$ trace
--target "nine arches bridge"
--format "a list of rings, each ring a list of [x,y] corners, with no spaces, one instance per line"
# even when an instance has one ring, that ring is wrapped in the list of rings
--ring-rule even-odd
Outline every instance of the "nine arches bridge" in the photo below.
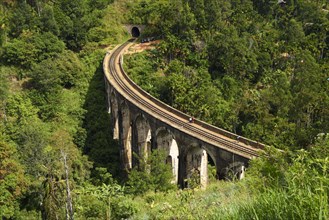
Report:
[[[208,169],[207,171],[208,160],[212,161],[216,168],[217,177],[220,179],[226,178],[229,173],[233,174],[238,179],[242,177],[249,160],[258,156],[259,152],[264,148],[263,144],[254,141],[213,126],[197,119],[193,123],[189,123],[189,116],[177,110],[158,100],[143,90],[130,79],[125,72],[122,66],[124,51],[133,44],[133,39],[117,47],[105,56],[103,66],[109,110],[111,117],[111,124],[113,132],[113,138],[119,140],[122,165],[123,170],[129,170],[138,165],[138,160],[132,155],[144,156],[148,157],[153,149],[161,149],[167,153],[164,162],[171,164],[174,181],[182,187],[186,187],[185,179],[188,179],[197,172],[202,186],[206,186],[208,179]]]

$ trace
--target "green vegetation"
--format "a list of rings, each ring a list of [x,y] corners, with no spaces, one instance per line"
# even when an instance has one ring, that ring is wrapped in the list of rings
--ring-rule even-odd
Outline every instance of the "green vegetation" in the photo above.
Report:
[[[143,22],[154,28],[153,32],[145,35],[156,36],[163,40],[151,53],[124,60],[132,63],[127,65],[127,71],[142,87],[169,104],[187,113],[238,134],[284,149],[296,149],[305,148],[313,143],[319,133],[327,133],[329,101],[328,90],[328,57],[326,53],[327,46],[328,6],[324,1],[289,1],[280,5],[272,1],[219,1],[194,0],[174,2],[170,1],[141,1],[131,8],[134,17],[140,16]],[[164,76],[154,84],[151,80],[160,78]],[[138,62],[138,67],[130,68]]]
[[[329,59],[328,54],[329,6],[327,1],[289,0],[279,5],[277,1],[261,0],[155,0],[122,1],[104,0],[13,1],[8,0],[0,2],[0,219],[73,219],[126,219],[329,219],[329,144],[328,140],[329,126]],[[233,132],[284,150],[279,151],[270,146],[263,156],[253,161],[247,171],[247,178],[239,182],[219,182],[212,179],[210,186],[204,191],[196,185],[191,189],[179,190],[172,184],[170,168],[163,163],[157,163],[164,158],[161,152],[154,151],[149,158],[140,158],[139,167],[132,170],[126,180],[119,167],[119,155],[118,144],[111,139],[102,70],[102,61],[106,49],[125,41],[128,37],[121,25],[126,23],[143,24],[148,25],[141,38],[152,37],[161,40],[154,49],[125,57],[125,68],[132,78],[147,91],[176,108],[196,117]]]
[[[81,202],[86,193],[81,193],[82,190],[93,192],[100,189],[100,196],[96,197],[94,202],[105,207],[104,212],[100,211],[106,217],[107,204],[109,191],[116,190],[119,186],[109,182],[93,183],[93,178],[97,178],[101,175],[96,171],[103,167],[104,175],[111,173],[118,175],[118,168],[117,144],[112,141],[107,122],[110,118],[106,112],[104,85],[101,64],[105,52],[102,48],[124,41],[127,37],[121,27],[123,19],[119,12],[122,6],[111,1],[84,1],[2,1],[0,7],[1,47],[0,52],[1,62],[0,143],[1,147],[0,152],[0,219],[65,219],[65,216],[74,216],[84,218],[92,214],[79,210],[82,206],[94,212],[93,207]],[[69,203],[73,204],[73,210],[68,208]],[[102,189],[102,184],[106,184],[107,189]],[[106,159],[99,155],[109,155]],[[95,218],[100,217],[95,213]]]
[[[175,186],[171,183],[173,179],[171,168],[168,164],[165,163],[166,153],[158,150],[154,150],[149,158],[139,158],[139,166],[133,169],[129,174],[129,178],[127,182],[127,192],[130,194],[139,195],[145,193],[149,191],[158,192],[166,192],[175,189]],[[158,162],[163,160],[163,163]]]

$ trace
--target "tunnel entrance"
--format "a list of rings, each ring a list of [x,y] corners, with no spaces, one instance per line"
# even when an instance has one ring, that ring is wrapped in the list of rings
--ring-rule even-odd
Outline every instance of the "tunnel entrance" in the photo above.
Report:
[[[131,31],[132,37],[136,37],[136,38],[140,36],[140,32],[138,28],[139,27],[133,27]]]

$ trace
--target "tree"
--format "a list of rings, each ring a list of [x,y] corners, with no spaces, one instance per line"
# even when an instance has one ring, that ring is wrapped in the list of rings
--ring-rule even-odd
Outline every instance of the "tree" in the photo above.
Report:
[[[205,29],[206,25],[207,25],[206,20],[205,3],[205,1],[203,0],[192,0],[190,1],[186,1],[191,9],[192,13],[193,11],[194,16],[197,21],[198,25],[195,27],[200,30],[197,30],[201,32],[201,30]]]
[[[14,212],[19,209],[19,200],[24,192],[28,184],[24,172],[23,166],[20,164],[16,148],[14,144],[5,140],[3,135],[0,132],[0,218],[10,218],[14,216]]]
[[[248,47],[249,45],[249,41],[247,38],[239,37],[237,30],[233,27],[229,27],[224,29],[219,33],[216,34],[211,42],[209,42],[208,49],[210,68],[213,78],[225,75],[229,75],[241,80],[245,77],[251,79],[253,78],[253,73],[257,70],[258,66],[255,54],[252,47]]]
[[[327,95],[323,88],[326,76],[322,72],[315,60],[309,51],[300,51],[300,53],[296,54],[295,63],[296,67],[292,76],[291,87],[291,92],[294,96],[293,100],[294,106],[290,112],[290,116],[295,122],[297,126],[296,137],[300,146],[305,146],[314,141],[314,137],[319,133],[325,132],[320,125],[317,129],[314,125],[323,123],[322,117],[324,117],[322,109],[323,105],[328,105],[327,100]]]
[[[39,116],[45,120],[53,120],[55,119],[64,120],[63,114],[68,113],[67,109],[63,107],[64,103],[67,101],[67,97],[71,95],[71,97],[77,98],[74,102],[68,101],[72,108],[68,110],[77,116],[76,120],[84,112],[80,108],[82,104],[79,97],[80,93],[72,90],[75,89],[83,89],[87,83],[87,79],[85,74],[83,65],[76,55],[69,51],[64,51],[66,52],[57,55],[57,58],[45,60],[38,64],[33,66],[31,73],[29,74],[31,78],[30,83],[30,97],[34,104],[40,108]]]
[[[6,7],[1,4],[0,5],[0,37],[0,46],[4,46],[2,45],[7,41],[8,27],[8,18],[7,13],[8,11]]]
[[[59,39],[50,32],[40,33],[36,33],[28,31],[24,31],[20,36],[7,43],[4,47],[4,52],[1,56],[7,64],[19,66],[24,68],[29,69],[37,63],[49,58],[52,58],[64,51],[65,46]]]
[[[160,191],[165,192],[173,189],[176,187],[172,183],[173,176],[171,168],[168,164],[165,163],[165,152],[158,150],[154,150],[149,158],[145,159],[146,158],[139,158],[139,162],[140,166],[135,168],[130,172],[128,176],[127,187],[127,192],[131,194],[142,194],[148,191],[156,191],[154,192]]]
[[[15,94],[10,94],[7,98],[6,112],[7,114],[7,120],[5,133],[11,136],[12,139],[16,140],[17,136],[19,133],[19,129],[23,127],[29,123],[29,121],[35,119],[37,116],[38,109],[32,105],[31,100],[25,94],[21,93],[13,93]]]
[[[167,87],[169,90],[170,104],[174,107],[197,118],[208,121],[210,123],[227,127],[224,123],[224,119],[229,111],[229,105],[223,98],[219,89],[212,85],[209,73],[204,69],[195,69],[184,64],[176,60],[176,61],[171,62],[166,72],[167,76]]]
[[[213,34],[221,30],[221,28],[227,21],[227,19],[230,15],[232,13],[230,1],[220,0],[222,1],[214,0],[204,0],[206,20],[206,30]]]
[[[35,27],[39,27],[39,20],[38,20],[35,12],[31,6],[25,1],[20,1],[22,2],[18,2],[12,10],[9,17],[9,23],[10,31],[9,33],[11,37],[17,37],[21,35],[24,31],[31,32],[29,31],[34,31],[38,28]]]
[[[1,122],[3,118],[4,121],[7,121],[6,106],[7,102],[7,98],[9,94],[9,86],[8,73],[8,69],[0,67],[0,116],[1,114],[0,119]]]
[[[80,217],[88,218],[105,219],[110,219],[115,218],[119,214],[115,208],[116,204],[114,203],[120,201],[125,201],[126,199],[123,194],[124,191],[122,186],[119,185],[112,179],[111,183],[103,183],[96,186],[89,183],[85,183],[82,187],[77,188],[75,191],[76,199],[75,198],[76,215]]]
[[[81,50],[86,43],[88,27],[85,26],[83,19],[87,12],[86,1],[74,0],[63,0],[59,2],[56,2],[54,6],[54,15],[58,25],[60,32],[60,37],[66,44],[68,48],[72,50],[77,51]]]
[[[43,32],[50,32],[54,34],[55,36],[59,36],[59,29],[57,21],[56,21],[53,7],[47,4],[46,4],[42,10],[41,12],[40,19],[41,24],[40,27],[41,28]]]
[[[91,165],[86,156],[82,156],[80,152],[73,143],[73,139],[67,131],[59,129],[53,133],[50,139],[50,144],[44,150],[47,157],[47,161],[44,165],[46,174],[46,178],[44,178],[42,186],[44,187],[42,214],[48,219],[54,219],[67,217],[67,219],[73,219],[73,211],[71,191],[78,184],[82,184],[89,176],[89,170]]]
[[[81,86],[85,86],[86,80],[83,70],[84,70],[84,66],[77,56],[70,51],[61,51],[53,58],[49,58],[33,66],[31,73],[30,72],[32,86],[36,89],[41,93],[45,94],[55,92],[60,90],[64,88],[69,89],[73,87]]]

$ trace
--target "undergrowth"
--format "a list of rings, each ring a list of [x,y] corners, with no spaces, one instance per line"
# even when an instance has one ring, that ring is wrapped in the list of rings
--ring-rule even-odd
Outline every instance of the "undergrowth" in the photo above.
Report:
[[[315,157],[316,153],[303,150],[295,152],[294,154],[279,152],[272,153],[270,149],[265,156],[253,161],[247,173],[247,177],[243,180],[236,182],[215,181],[209,184],[206,190],[198,189],[187,189],[162,193],[149,192],[139,197],[135,198],[139,211],[134,214],[130,219],[231,219],[247,220],[254,219],[276,219],[280,220],[293,219],[329,219],[328,194],[329,179],[328,174],[329,158],[324,155]],[[322,153],[326,153],[326,150],[321,149]]]

